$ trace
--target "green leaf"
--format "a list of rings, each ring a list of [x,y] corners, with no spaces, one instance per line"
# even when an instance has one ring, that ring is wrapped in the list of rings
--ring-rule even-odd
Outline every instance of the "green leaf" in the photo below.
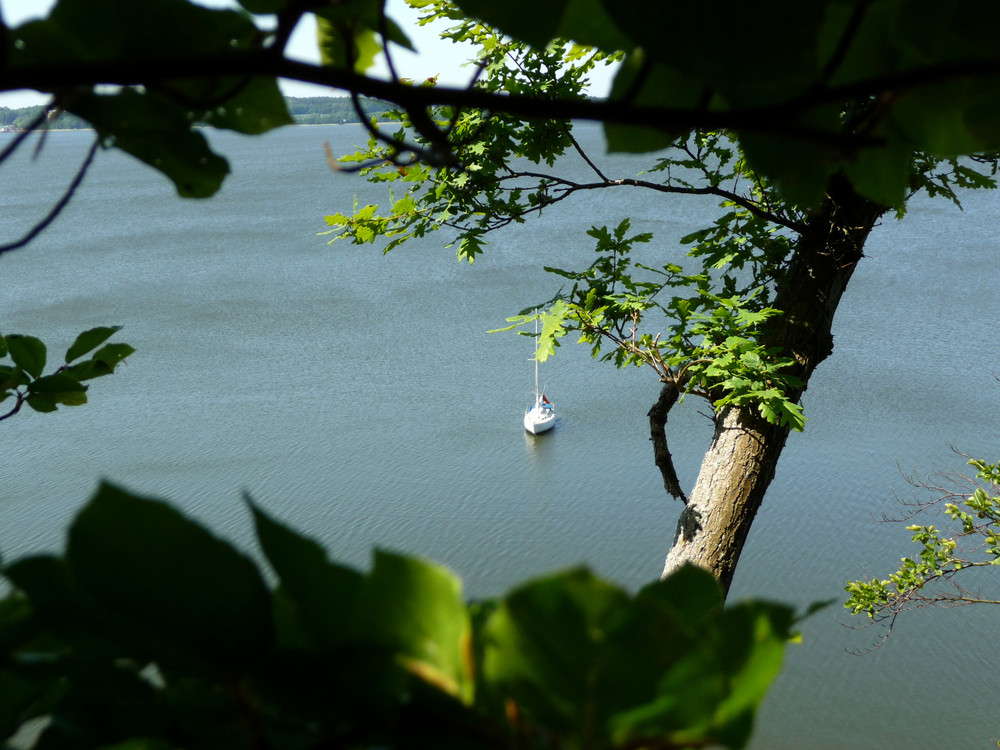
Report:
[[[229,170],[226,160],[211,151],[203,134],[194,130],[195,121],[188,118],[186,111],[171,101],[155,94],[126,89],[112,95],[86,95],[74,101],[68,110],[92,123],[103,139],[155,168],[172,180],[179,194],[184,197],[208,197],[217,191]]]
[[[92,359],[88,359],[69,366],[63,371],[80,381],[83,381],[110,374],[114,371],[104,363]]]
[[[275,78],[256,77],[251,79],[237,78],[201,82],[195,81],[186,84],[187,95],[195,101],[213,101],[213,92],[221,88],[230,92],[220,103],[207,109],[197,110],[193,114],[199,121],[217,128],[223,128],[250,135],[261,134],[283,125],[293,124],[294,120],[288,111],[287,105]]]
[[[283,588],[315,642],[326,648],[334,648],[345,644],[351,634],[351,619],[362,578],[358,572],[330,562],[325,552],[316,542],[301,535],[272,519],[247,497],[246,499],[252,510],[261,547],[278,576]]]
[[[135,352],[133,347],[125,343],[107,344],[96,352],[92,357],[93,361],[102,363],[113,371],[122,361]]]
[[[377,550],[372,571],[364,581],[358,596],[355,612],[355,637],[368,643],[392,650],[402,657],[405,665],[417,675],[455,697],[470,701],[472,695],[469,615],[462,600],[460,582],[449,570],[434,564]]]
[[[542,325],[538,341],[538,347],[534,357],[540,362],[544,362],[555,353],[555,349],[558,344],[557,340],[566,334],[565,323],[571,312],[570,306],[564,300],[560,299],[555,302],[549,310],[539,314]]]
[[[224,654],[238,663],[250,660],[271,641],[270,596],[251,560],[159,500],[144,499],[104,483],[70,528],[66,558],[80,586],[110,610],[120,613],[122,623],[133,623],[137,638],[152,637],[179,644],[214,660]]]
[[[34,378],[40,377],[46,363],[47,351],[44,343],[36,337],[19,334],[10,334],[5,337],[9,355],[16,365]]]
[[[66,373],[57,373],[41,377],[36,379],[27,387],[30,394],[43,394],[56,403],[70,406],[81,405],[87,402],[86,392],[87,386],[80,383],[77,379]]]
[[[528,0],[510,0],[500,3],[483,0],[457,0],[456,4],[468,15],[481,20],[500,29],[506,34],[542,49],[555,38],[572,40],[588,46],[594,46],[609,52],[631,49],[635,43],[620,31],[604,2],[597,0],[553,0],[543,3],[532,2]]]
[[[676,70],[659,62],[650,59],[647,53],[640,49],[626,55],[615,76],[610,97],[612,101],[625,99],[639,106],[679,108],[696,106],[704,98],[706,89],[702,82],[684,76]],[[677,138],[685,133],[684,129],[659,128],[605,122],[604,129],[609,152],[643,153],[665,149],[673,145]]]
[[[541,579],[521,587],[504,598],[485,626],[484,678],[510,696],[524,712],[543,725],[579,746],[604,746],[603,728],[593,723],[595,677],[603,659],[600,650],[607,631],[628,601],[625,593],[581,569]]]
[[[65,363],[69,363],[83,355],[91,351],[108,339],[116,332],[121,329],[121,326],[112,326],[110,327],[99,327],[91,329],[80,334],[66,352]]]
[[[894,133],[886,136],[886,143],[876,148],[860,149],[855,158],[844,165],[844,171],[859,193],[885,206],[898,206],[904,202],[911,175],[913,154],[910,146]]]
[[[0,365],[0,389],[12,389],[23,385],[27,385],[30,381],[20,368]]]
[[[512,699],[526,717],[562,737],[570,745],[580,747],[639,747],[650,746],[679,747],[713,745],[742,748],[749,739],[754,712],[778,670],[792,619],[791,610],[785,606],[748,604],[724,610],[721,588],[712,575],[689,565],[663,581],[648,586],[633,598],[582,570],[549,577],[522,587],[504,599],[484,625],[483,677],[489,686]]]
[[[375,57],[381,50],[381,45],[373,26],[339,20],[337,11],[317,11],[317,37],[322,64],[332,67],[351,70],[360,73],[364,72],[373,64]]]
[[[32,409],[40,413],[50,413],[57,410],[57,400],[50,394],[40,394],[36,393],[28,396],[25,401]]]
[[[791,609],[784,606],[758,602],[747,602],[726,608],[722,615],[719,639],[714,642],[718,662],[725,672],[730,689],[716,711],[715,721],[721,725],[720,736],[732,746],[740,747],[748,741],[755,712],[770,685],[780,672],[785,646],[790,636],[794,616]]]
[[[715,576],[702,568],[692,564],[686,564],[665,578],[645,586],[637,595],[639,599],[653,598],[677,612],[678,616],[692,623],[697,623],[714,610],[723,606],[724,596],[721,586]]]
[[[725,682],[711,658],[711,648],[705,641],[710,638],[723,606],[722,590],[714,576],[692,565],[687,565],[666,578],[642,589],[630,604],[606,642],[599,682],[604,712],[616,746],[635,744],[647,737],[673,738],[677,745],[692,737],[712,737],[714,707],[725,692]]]
[[[90,359],[75,363],[65,368],[64,372],[81,381],[112,374],[117,366],[136,350],[129,345],[123,343],[107,344],[92,355]]]
[[[774,398],[760,403],[759,410],[767,421],[784,426],[788,426],[797,431],[803,431],[805,419],[801,405],[793,403],[784,398]]]
[[[467,233],[462,236],[460,240],[457,255],[459,259],[467,261],[470,265],[474,262],[477,255],[481,254],[485,244],[479,235],[472,233]]]

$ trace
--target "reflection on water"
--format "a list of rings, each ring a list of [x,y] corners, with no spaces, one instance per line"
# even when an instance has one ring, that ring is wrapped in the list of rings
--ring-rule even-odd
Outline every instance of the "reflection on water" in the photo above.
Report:
[[[537,435],[524,430],[525,450],[529,466],[533,467],[545,467],[552,454],[549,443],[563,427],[563,418],[558,416],[550,429]]]
[[[121,338],[139,349],[120,373],[92,386],[89,406],[52,415],[26,414],[3,423],[4,462],[0,493],[0,548],[8,558],[60,545],[66,521],[103,477],[170,499],[229,538],[252,545],[244,489],[270,512],[323,541],[344,562],[367,566],[372,546],[419,552],[455,568],[472,596],[496,593],[531,575],[583,562],[634,589],[659,575],[681,505],[666,496],[651,457],[646,416],[659,387],[649,370],[616,371],[568,343],[546,365],[546,381],[558,390],[559,421],[550,433],[531,437],[521,426],[522,395],[534,385],[521,336],[484,333],[559,287],[538,266],[584,267],[592,255],[584,229],[632,215],[636,231],[656,231],[658,241],[635,252],[684,252],[675,239],[709,219],[712,202],[651,200],[637,193],[612,203],[597,195],[552,210],[546,220],[499,234],[473,269],[462,265],[432,237],[382,257],[377,250],[325,245],[322,214],[385,197],[358,179],[329,173],[322,142],[344,151],[362,135],[346,127],[290,128],[259,140],[220,135],[234,174],[218,197],[200,203],[175,199],[164,179],[116,154],[104,154],[65,216],[30,249],[3,257],[0,331],[38,334],[58,351],[89,325],[123,324]],[[947,444],[989,457],[996,452],[1000,415],[995,361],[979,342],[995,342],[996,201],[987,194],[966,197],[964,213],[916,201],[905,221],[877,228],[837,317],[834,356],[818,370],[806,395],[807,431],[791,437],[736,574],[733,597],[756,595],[799,603],[841,596],[844,580],[889,570],[906,550],[908,534],[872,522],[901,482],[895,464],[958,469]],[[975,746],[996,732],[982,657],[984,623],[964,614],[917,614],[875,655],[855,658],[844,651],[871,642],[839,624],[836,604],[803,624],[804,643],[790,649],[786,668],[763,710],[754,748]],[[54,194],[59,170],[88,145],[82,134],[52,133],[40,162],[5,165],[4,226],[31,222],[32,211]],[[682,483],[690,489],[712,429],[695,400],[674,409],[669,422],[670,446]],[[963,698],[930,717],[913,716],[929,663],[944,681],[964,685]],[[886,735],[885,716],[908,716]],[[596,130],[584,130],[584,142],[598,143]]]

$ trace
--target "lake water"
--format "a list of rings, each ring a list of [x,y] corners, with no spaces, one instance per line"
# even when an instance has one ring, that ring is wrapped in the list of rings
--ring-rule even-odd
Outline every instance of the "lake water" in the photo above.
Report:
[[[165,179],[119,154],[103,153],[64,216],[29,248],[0,258],[0,330],[40,335],[57,357],[84,328],[115,323],[137,351],[115,376],[93,382],[89,405],[51,415],[23,413],[1,424],[0,545],[6,559],[61,546],[66,523],[103,476],[142,493],[168,498],[227,538],[249,546],[252,531],[241,493],[325,543],[335,558],[363,567],[375,546],[424,554],[457,570],[471,595],[496,594],[531,575],[582,563],[632,589],[658,577],[680,506],[665,495],[652,459],[645,416],[659,389],[651,371],[617,371],[567,343],[542,373],[560,416],[555,430],[538,438],[524,434],[520,419],[533,378],[530,339],[488,332],[512,313],[550,297],[559,282],[540,270],[542,263],[583,268],[593,250],[586,228],[632,216],[634,229],[656,231],[649,262],[682,257],[675,239],[711,219],[715,201],[657,197],[634,191],[598,191],[493,238],[488,253],[471,268],[457,263],[442,234],[382,256],[377,249],[326,244],[322,215],[385,197],[357,177],[331,173],[322,151],[325,140],[339,153],[364,139],[358,128],[335,126],[286,129],[265,137],[212,136],[232,161],[233,174],[219,195],[201,203],[178,199]],[[950,447],[996,459],[1000,421],[997,332],[1000,205],[994,192],[967,195],[964,210],[918,198],[903,222],[888,219],[876,231],[837,316],[834,355],[819,368],[806,395],[807,430],[791,437],[736,574],[731,597],[759,596],[805,605],[829,597],[838,601],[803,624],[804,643],[789,648],[787,664],[760,713],[754,749],[986,747],[1000,737],[991,680],[997,665],[995,616],[988,608],[921,612],[903,618],[886,647],[863,656],[848,653],[872,645],[879,633],[853,630],[840,604],[846,579],[887,573],[910,548],[905,529],[873,520],[907,490],[899,469],[962,470]],[[0,234],[12,239],[40,217],[83,156],[89,133],[53,133],[37,161],[22,154],[0,171]],[[690,489],[711,431],[702,406],[693,400],[670,415],[670,444],[683,483]],[[645,164],[640,157],[605,158],[609,173],[632,176]],[[599,131],[584,127],[583,141],[599,149]]]

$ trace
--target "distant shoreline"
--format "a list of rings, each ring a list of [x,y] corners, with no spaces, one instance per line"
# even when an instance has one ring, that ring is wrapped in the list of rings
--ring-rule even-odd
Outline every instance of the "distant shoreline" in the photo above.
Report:
[[[357,124],[362,123],[349,97],[285,97],[285,103],[295,125],[324,125]],[[25,132],[43,110],[43,106],[37,105],[32,107],[16,108],[0,107],[0,132],[14,133]],[[92,130],[89,123],[71,113],[62,113],[52,120],[54,126],[47,129],[53,132],[79,130]],[[394,106],[381,100],[362,98],[361,105],[365,117],[379,116]]]
[[[285,123],[278,127],[297,127],[330,126],[355,125],[361,124],[359,120],[352,122],[309,123],[291,122],[293,123]],[[57,128],[46,128],[44,132],[53,133],[94,132],[93,127],[87,127],[69,128],[65,127]],[[0,135],[7,134],[15,134],[27,132],[27,129],[22,129],[0,128]],[[196,124],[194,129],[210,128],[214,126],[208,125]]]

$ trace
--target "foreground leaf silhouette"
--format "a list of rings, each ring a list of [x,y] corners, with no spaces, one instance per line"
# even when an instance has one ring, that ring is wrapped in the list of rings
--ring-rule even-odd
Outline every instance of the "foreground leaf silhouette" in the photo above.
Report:
[[[379,551],[369,572],[354,571],[330,561],[320,545],[282,525],[248,499],[268,570],[160,500],[141,498],[105,483],[72,523],[65,554],[28,557],[3,566],[3,575],[13,587],[0,604],[0,732],[32,748],[171,747],[200,748],[439,747],[679,748],[718,745],[740,749],[750,738],[755,710],[779,668],[794,616],[788,607],[754,601],[725,607],[719,583],[707,573],[691,566],[632,595],[582,569],[563,572],[526,583],[500,599],[465,604],[459,580],[444,568],[422,560]]]

